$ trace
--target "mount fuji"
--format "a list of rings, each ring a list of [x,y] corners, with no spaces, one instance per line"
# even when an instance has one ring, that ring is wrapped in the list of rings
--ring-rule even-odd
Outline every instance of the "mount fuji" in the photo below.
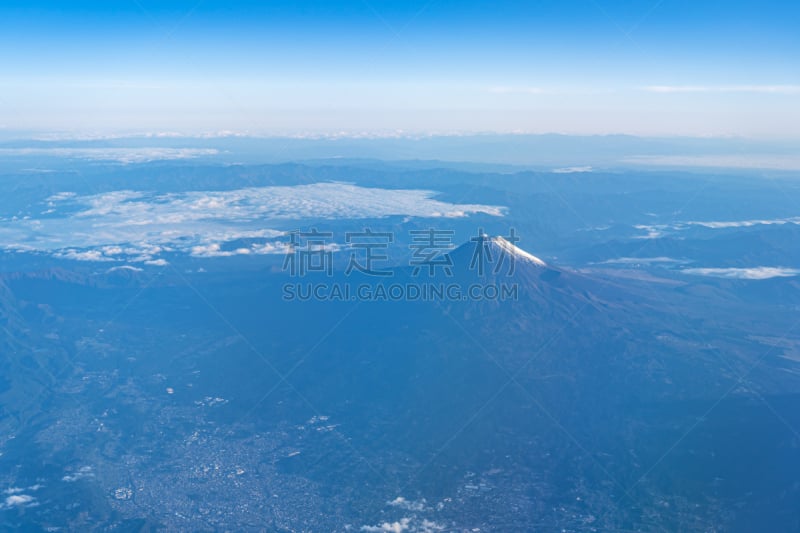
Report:
[[[739,379],[731,369],[746,366],[752,347],[731,341],[718,350],[695,336],[696,329],[713,339],[734,338],[726,318],[738,312],[720,307],[709,313],[707,294],[677,283],[652,283],[588,273],[541,258],[508,239],[484,234],[450,251],[443,267],[414,276],[409,266],[397,269],[391,279],[361,275],[349,281],[362,284],[423,283],[484,287],[504,284],[517,287],[513,297],[505,299],[446,298],[435,301],[280,301],[287,274],[261,270],[237,273],[173,272],[154,280],[150,272],[102,269],[103,275],[6,275],[0,288],[0,316],[18,341],[4,344],[11,354],[35,343],[61,386],[39,402],[30,377],[40,375],[33,359],[9,357],[6,405],[26,405],[24,394],[35,398],[30,410],[10,412],[5,421],[19,446],[5,449],[5,457],[18,462],[31,451],[23,443],[47,442],[55,419],[88,421],[75,432],[77,444],[61,441],[36,448],[44,464],[76,468],[84,467],[82,452],[94,438],[103,438],[104,450],[134,450],[136,468],[119,468],[119,454],[91,456],[97,472],[112,472],[114,489],[145,479],[184,482],[202,474],[197,462],[228,464],[231,483],[265,484],[277,495],[283,486],[295,486],[291,502],[272,496],[267,504],[279,514],[311,501],[329,511],[305,516],[303,530],[340,530],[345,523],[367,524],[415,517],[458,531],[513,520],[512,530],[543,529],[638,529],[668,506],[672,513],[657,520],[664,529],[681,529],[680,517],[697,512],[691,503],[720,477],[743,476],[732,468],[704,471],[696,465],[712,465],[719,435],[728,436],[725,417],[714,421],[721,433],[703,434],[661,463],[665,443],[675,442]],[[687,471],[693,473],[698,492],[672,493]],[[793,377],[785,372],[756,376],[777,389]],[[792,472],[775,474],[779,490],[793,490]],[[89,399],[83,403],[61,401],[79,393]],[[703,525],[712,526],[717,515],[711,507]],[[745,464],[731,451],[726,465]],[[28,424],[22,433],[11,423],[22,418]],[[325,283],[348,282],[336,274]],[[45,406],[62,405],[52,414]]]

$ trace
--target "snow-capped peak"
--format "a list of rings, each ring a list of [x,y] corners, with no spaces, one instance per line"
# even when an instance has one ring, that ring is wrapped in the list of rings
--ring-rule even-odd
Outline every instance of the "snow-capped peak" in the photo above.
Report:
[[[505,254],[513,255],[517,259],[531,262],[539,266],[546,266],[546,263],[537,257],[527,252],[516,246],[501,236],[497,236],[489,238],[490,242],[502,249]]]

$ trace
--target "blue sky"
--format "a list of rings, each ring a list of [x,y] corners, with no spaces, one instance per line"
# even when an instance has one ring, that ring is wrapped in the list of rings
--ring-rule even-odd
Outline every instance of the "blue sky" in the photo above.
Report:
[[[327,131],[510,131],[663,135],[726,135],[800,137],[800,8],[797,2],[688,1],[680,0],[627,1],[580,0],[522,1],[382,0],[281,2],[113,0],[101,2],[53,2],[5,0],[0,7],[0,127],[10,130],[109,132],[145,131],[285,133]]]

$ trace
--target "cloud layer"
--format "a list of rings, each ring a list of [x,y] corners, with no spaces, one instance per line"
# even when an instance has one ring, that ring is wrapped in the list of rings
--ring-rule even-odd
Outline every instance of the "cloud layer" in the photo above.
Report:
[[[286,251],[285,232],[269,228],[285,226],[286,221],[313,221],[343,219],[369,219],[396,216],[427,218],[458,218],[480,213],[492,216],[502,216],[506,209],[499,206],[450,203],[434,199],[435,192],[425,190],[366,188],[344,183],[319,183],[299,186],[252,187],[225,191],[195,191],[161,194],[124,190],[84,196],[64,192],[48,197],[39,214],[0,220],[0,238],[9,250],[49,252],[59,258],[89,261],[117,261],[122,260],[163,265],[162,253],[180,252],[202,257],[282,253]],[[244,239],[250,241],[247,245],[232,247],[225,245]]]
[[[70,158],[92,161],[114,161],[127,164],[132,163],[142,163],[161,160],[175,160],[217,155],[219,151],[214,149],[172,148],[18,148],[0,148],[0,157],[7,156],[27,156]]]
[[[657,238],[662,236],[671,231],[682,231],[687,230],[693,227],[698,227],[712,229],[720,229],[743,228],[757,226],[784,225],[789,224],[800,225],[800,217],[789,217],[785,218],[763,219],[728,220],[714,221],[686,221],[664,224],[639,224],[634,226],[635,229],[645,231],[647,234],[638,236],[638,238]]]
[[[689,274],[705,276],[736,279],[759,280],[781,277],[793,277],[800,274],[800,269],[787,268],[781,267],[774,267],[758,266],[760,267],[740,268],[695,268],[683,269],[682,272]]]
[[[737,85],[715,86],[691,85],[656,85],[644,87],[644,90],[648,92],[661,93],[749,93],[772,94],[800,94],[800,85]]]

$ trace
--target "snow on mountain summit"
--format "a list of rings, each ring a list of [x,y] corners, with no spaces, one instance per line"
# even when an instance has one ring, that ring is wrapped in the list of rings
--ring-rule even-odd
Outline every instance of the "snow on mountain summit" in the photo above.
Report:
[[[501,236],[490,237],[484,236],[492,245],[497,247],[504,253],[513,257],[518,260],[528,261],[539,266],[547,266],[545,262],[539,258],[518,247]]]
[[[522,271],[538,276],[545,271],[553,271],[555,270],[541,259],[515,245],[514,241],[520,240],[512,234],[511,238],[500,236],[492,236],[481,231],[477,237],[473,236],[466,242],[448,254],[452,257],[453,264],[466,269],[478,271],[481,275],[487,269],[495,274],[501,272],[514,273],[515,269],[514,265],[522,267]]]

